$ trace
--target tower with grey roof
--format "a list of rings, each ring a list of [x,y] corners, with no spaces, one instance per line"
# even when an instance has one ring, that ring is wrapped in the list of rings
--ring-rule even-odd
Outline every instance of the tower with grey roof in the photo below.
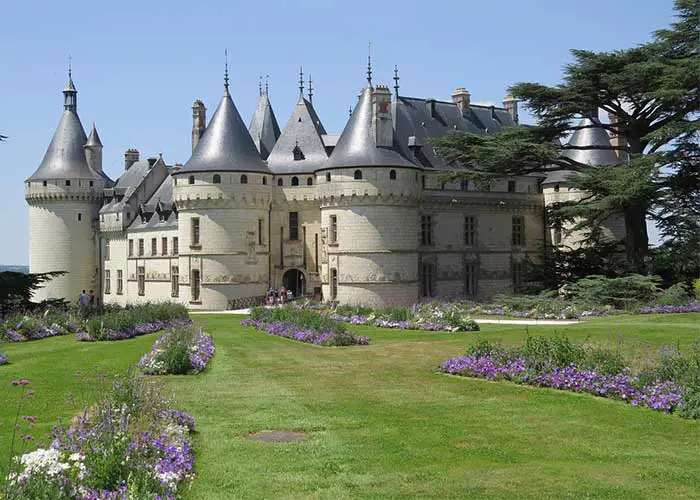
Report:
[[[37,301],[52,298],[64,298],[74,302],[82,291],[101,288],[100,259],[100,248],[97,230],[97,215],[101,202],[103,189],[112,185],[112,181],[102,170],[102,145],[95,126],[88,139],[78,115],[77,98],[78,93],[69,70],[69,78],[64,91],[64,109],[57,127],[42,161],[37,169],[25,182],[25,198],[29,206],[29,260],[31,273],[62,271],[67,273],[50,281],[46,285],[35,292],[33,300]]]

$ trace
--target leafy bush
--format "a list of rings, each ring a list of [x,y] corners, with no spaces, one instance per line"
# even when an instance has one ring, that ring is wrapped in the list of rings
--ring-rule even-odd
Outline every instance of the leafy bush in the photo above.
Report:
[[[90,339],[95,340],[118,340],[122,338],[129,338],[135,336],[138,332],[131,335],[130,331],[144,325],[156,322],[166,322],[188,318],[187,309],[181,304],[166,302],[161,303],[150,303],[132,306],[107,312],[100,316],[96,316],[87,321],[87,332]],[[162,326],[154,331],[165,328]],[[151,333],[150,330],[143,333]],[[123,331],[124,335],[118,335]]]
[[[645,276],[637,274],[632,274],[628,276],[616,278],[609,278],[602,276],[591,276],[572,283],[568,286],[566,292],[575,302],[590,306],[607,305],[620,309],[629,309],[655,301],[660,293],[659,284],[661,280],[659,276]]]
[[[139,366],[143,372],[149,374],[178,374],[197,373],[203,371],[214,352],[214,343],[212,337],[193,327],[186,327],[182,328],[174,328],[162,335],[153,345],[150,351],[140,358]]]
[[[686,284],[681,282],[673,285],[662,292],[658,299],[658,304],[663,305],[669,305],[674,306],[687,304],[690,300],[690,295],[688,287]]]
[[[273,323],[277,322],[293,324],[301,330],[314,330],[320,332],[345,333],[348,330],[345,324],[334,320],[317,312],[312,310],[289,307],[266,308],[258,306],[251,308],[250,315],[251,319],[268,323]]]
[[[696,300],[700,301],[700,278],[693,280],[693,292]]]

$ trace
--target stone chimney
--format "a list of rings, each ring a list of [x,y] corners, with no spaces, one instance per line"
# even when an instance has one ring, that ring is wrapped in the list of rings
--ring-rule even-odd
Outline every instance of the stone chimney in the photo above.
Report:
[[[518,100],[508,94],[503,101],[503,105],[510,115],[515,123],[519,123],[518,110]]]
[[[135,162],[139,161],[139,154],[138,150],[134,149],[127,149],[124,154],[125,164],[125,170],[128,170]]]
[[[628,146],[626,138],[624,123],[619,120],[616,114],[612,113],[608,113],[608,117],[610,124],[613,128],[610,140],[614,151],[621,161],[628,161]]]
[[[372,127],[375,136],[376,146],[381,147],[393,147],[393,123],[391,111],[391,92],[387,86],[377,85],[372,94],[372,107],[373,111],[372,120]]]
[[[468,111],[470,104],[470,92],[463,87],[459,87],[453,92],[451,97],[453,101],[457,106],[462,114],[464,114]]]
[[[192,107],[193,113],[192,143],[192,151],[194,151],[198,143],[206,128],[206,108],[201,100],[197,99]]]

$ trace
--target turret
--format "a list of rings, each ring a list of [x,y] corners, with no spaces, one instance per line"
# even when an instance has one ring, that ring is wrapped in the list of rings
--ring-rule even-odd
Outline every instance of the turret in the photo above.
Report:
[[[85,145],[85,151],[86,159],[90,168],[97,173],[101,174],[103,173],[102,160],[102,154],[103,146],[97,132],[95,124],[93,122],[93,126],[87,142]]]
[[[203,102],[199,99],[194,102],[194,104],[192,108],[193,112],[192,144],[192,152],[196,149],[198,143],[206,128],[206,108]]]
[[[249,127],[250,134],[263,160],[267,159],[274,147],[280,135],[280,129],[270,102],[268,95],[268,87],[266,84],[265,91],[260,86],[260,95],[257,106]]]

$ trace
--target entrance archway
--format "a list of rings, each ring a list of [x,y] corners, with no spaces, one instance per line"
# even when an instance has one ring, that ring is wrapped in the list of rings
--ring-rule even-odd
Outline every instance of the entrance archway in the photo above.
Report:
[[[298,297],[305,294],[306,280],[303,272],[297,269],[289,269],[284,273],[283,278],[283,284],[284,288],[292,291],[294,297]]]

